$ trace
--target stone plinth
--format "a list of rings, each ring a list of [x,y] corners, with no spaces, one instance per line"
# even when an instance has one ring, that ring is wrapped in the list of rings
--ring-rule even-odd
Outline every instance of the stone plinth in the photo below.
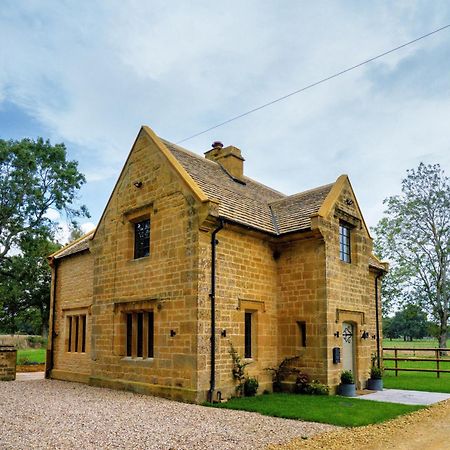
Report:
[[[17,352],[14,346],[4,346],[0,345],[0,381],[11,381],[15,380],[16,376],[16,362]]]

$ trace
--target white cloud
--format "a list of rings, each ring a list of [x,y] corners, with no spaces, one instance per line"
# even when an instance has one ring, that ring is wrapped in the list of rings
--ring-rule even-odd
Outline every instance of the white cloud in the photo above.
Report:
[[[91,222],[87,222],[80,225],[81,230],[85,233],[87,233],[95,228],[97,226],[93,223]]]
[[[149,124],[159,134],[169,139],[177,140],[260,104],[322,78],[442,25],[450,19],[450,7],[447,2],[340,2],[254,1],[244,2],[162,2],[119,1],[79,3],[45,1],[3,2],[0,12],[0,40],[8,45],[0,46],[0,97],[23,108],[52,132],[51,139],[69,141],[77,145],[76,157],[89,182],[103,187],[109,178],[111,188],[141,123]],[[441,71],[424,70],[420,49],[441,52],[450,32],[445,32],[236,122],[185,143],[188,148],[204,152],[215,138],[241,147],[246,158],[246,171],[250,175],[289,194],[334,180],[342,172],[349,173],[370,225],[375,223],[382,209],[381,200],[398,189],[405,170],[423,160],[438,161],[450,172],[448,130],[450,79],[448,58],[443,58]],[[421,84],[441,82],[444,91],[432,98],[405,82],[421,69]],[[82,200],[89,205],[97,200],[93,196]]]

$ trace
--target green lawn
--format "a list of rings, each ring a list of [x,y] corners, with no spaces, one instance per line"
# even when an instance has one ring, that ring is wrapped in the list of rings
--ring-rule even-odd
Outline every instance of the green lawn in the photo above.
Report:
[[[46,351],[45,347],[40,349],[22,349],[17,351],[17,364],[27,364],[36,363],[41,364],[45,363],[46,357]]]
[[[415,340],[411,342],[405,341],[402,339],[393,339],[383,338],[383,346],[386,347],[409,348],[438,348],[438,343],[437,339],[425,339]],[[447,347],[450,347],[450,338],[447,342]]]
[[[441,373],[438,379],[436,373],[428,372],[398,372],[398,376],[395,376],[395,372],[391,371],[385,371],[383,379],[384,381],[384,387],[388,388],[417,390],[424,391],[450,393],[450,373]],[[433,369],[437,367],[435,362],[398,361],[398,367],[402,368],[428,368]],[[440,368],[450,370],[450,362],[440,362]],[[385,361],[385,367],[394,367],[394,361]],[[447,359],[450,359],[448,355]]]
[[[251,397],[232,399],[225,403],[211,405],[215,407],[249,411],[269,416],[318,422],[351,427],[379,423],[422,408],[421,406],[415,406],[355,399],[336,396],[321,396],[286,394],[270,394]]]
[[[424,391],[450,393],[450,373],[441,373],[438,379],[436,373],[428,372],[405,372],[399,371],[397,376],[395,376],[395,371],[385,371],[384,378],[384,387],[388,388],[417,390]],[[426,352],[419,350],[425,348],[437,348],[437,341],[434,339],[427,339],[410,342],[405,342],[400,339],[391,340],[385,339],[383,343],[385,348],[399,348],[398,357],[435,358],[435,353],[431,352]],[[398,361],[398,367],[402,368],[436,369],[436,362],[430,361]],[[440,369],[450,370],[450,361],[442,362],[441,360],[440,365]],[[384,361],[385,367],[390,368],[395,367],[395,361]],[[384,356],[394,356],[394,351],[384,351]],[[417,349],[412,351],[402,351],[401,348],[412,348]],[[450,348],[448,356],[443,356],[444,359],[450,360]],[[450,347],[450,339],[446,345]]]

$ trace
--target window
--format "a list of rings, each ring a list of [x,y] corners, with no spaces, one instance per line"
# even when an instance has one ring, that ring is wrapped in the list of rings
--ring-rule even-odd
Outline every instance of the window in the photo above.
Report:
[[[154,354],[154,315],[152,310],[148,312],[134,312],[126,313],[126,356],[136,358],[153,358]]]
[[[68,352],[81,353],[85,353],[86,349],[86,315],[72,315],[67,317],[67,328],[68,332],[67,349]]]
[[[252,313],[250,312],[245,312],[245,323],[244,325],[245,329],[244,334],[245,332],[245,342],[244,357],[247,358],[252,358]]]
[[[299,346],[302,347],[306,347],[306,322],[304,321],[297,321],[297,323],[299,331],[300,336],[299,337]]]
[[[351,231],[349,226],[341,223],[339,227],[339,232],[340,254],[340,259],[345,262],[350,263],[351,261],[351,235],[350,233]]]
[[[136,259],[144,257],[149,256],[150,252],[150,219],[147,219],[142,221],[134,223],[134,258]]]

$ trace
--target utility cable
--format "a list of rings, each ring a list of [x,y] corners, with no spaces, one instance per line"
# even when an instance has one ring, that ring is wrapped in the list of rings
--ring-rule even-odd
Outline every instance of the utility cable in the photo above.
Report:
[[[212,130],[237,120],[248,115],[279,102],[304,91],[342,75],[383,57],[415,43],[450,27],[450,24],[444,26],[396,47],[375,56],[327,77],[315,82],[301,88],[271,101],[247,111],[224,121],[200,132],[196,133],[177,142],[179,144],[188,140],[206,133]]]

